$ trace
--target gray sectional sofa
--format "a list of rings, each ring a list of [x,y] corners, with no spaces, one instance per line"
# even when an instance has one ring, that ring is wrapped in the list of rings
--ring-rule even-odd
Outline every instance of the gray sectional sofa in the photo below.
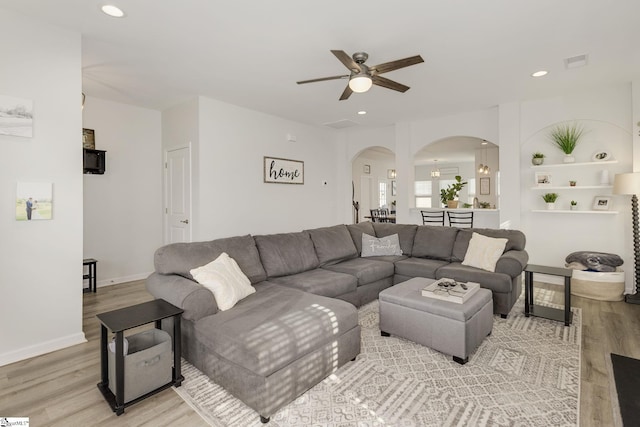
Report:
[[[224,238],[206,242],[178,243],[165,246],[156,251],[154,261],[156,270],[145,282],[150,293],[184,309],[182,325],[183,357],[257,412],[264,423],[274,413],[360,353],[360,332],[356,308],[376,299],[381,290],[413,277],[448,278],[478,282],[493,293],[494,313],[506,317],[521,292],[521,274],[528,260],[523,232],[510,230],[464,229],[445,227],[363,222],[281,234]],[[223,252],[234,258],[243,272],[257,290],[227,311],[218,310],[213,293],[193,280],[189,270],[209,263]],[[507,238],[508,243],[493,272],[461,265],[473,231],[487,236]],[[361,258],[363,232],[378,238],[398,234],[402,255]]]

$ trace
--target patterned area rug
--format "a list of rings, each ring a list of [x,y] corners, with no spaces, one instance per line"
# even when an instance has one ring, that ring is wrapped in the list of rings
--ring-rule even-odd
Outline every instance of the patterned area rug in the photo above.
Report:
[[[423,346],[395,337],[381,337],[378,325],[378,301],[359,308],[359,322],[362,328],[362,351],[355,362],[348,363],[322,382],[272,416],[269,426],[457,426],[578,426],[580,372],[581,310],[574,307],[573,325],[565,328],[562,323],[533,317],[525,318],[522,297],[505,320],[495,315],[493,332],[470,358],[466,365],[458,365],[449,357]],[[187,362],[183,361],[184,385],[174,390],[212,426],[262,426],[257,413],[232,396]],[[536,291],[536,300],[545,298]]]

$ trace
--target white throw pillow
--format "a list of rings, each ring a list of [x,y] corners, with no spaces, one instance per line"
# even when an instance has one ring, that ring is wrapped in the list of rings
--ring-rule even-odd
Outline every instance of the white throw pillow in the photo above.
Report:
[[[191,274],[196,281],[212,291],[219,309],[223,311],[230,309],[239,301],[256,291],[246,276],[240,269],[235,260],[231,258],[228,254],[223,252],[217,259],[203,266],[190,270]]]
[[[470,266],[493,272],[495,271],[497,261],[504,252],[508,239],[504,238],[492,238],[474,232],[468,246],[462,265]]]
[[[379,238],[363,233],[362,236],[362,250],[361,257],[379,256],[402,255],[402,251],[400,247],[398,234],[389,235],[385,237]]]

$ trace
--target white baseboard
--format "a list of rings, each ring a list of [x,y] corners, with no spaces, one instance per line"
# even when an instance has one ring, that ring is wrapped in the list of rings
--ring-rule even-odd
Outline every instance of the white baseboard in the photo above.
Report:
[[[102,280],[97,281],[96,285],[99,287],[109,286],[112,285],[146,279],[152,272],[146,272],[128,276],[113,278]]]
[[[52,340],[4,353],[0,353],[0,366],[6,365],[33,357],[38,356],[58,350],[75,345],[87,342],[83,331],[69,336],[62,337]]]

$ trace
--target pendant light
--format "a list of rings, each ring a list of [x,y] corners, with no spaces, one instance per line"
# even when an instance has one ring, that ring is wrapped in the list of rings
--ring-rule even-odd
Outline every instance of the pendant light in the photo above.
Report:
[[[487,175],[490,173],[490,169],[488,165],[486,164],[487,162],[487,150],[485,147],[484,152],[485,163],[484,165],[481,163],[478,168],[478,173],[481,174]]]
[[[434,178],[439,178],[440,176],[440,171],[437,167],[437,160],[434,160],[434,168],[436,168],[431,171],[431,177]]]

